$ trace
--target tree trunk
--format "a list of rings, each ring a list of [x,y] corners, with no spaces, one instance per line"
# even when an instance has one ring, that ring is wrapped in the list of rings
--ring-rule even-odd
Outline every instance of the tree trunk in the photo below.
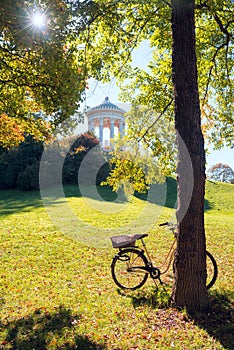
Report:
[[[172,0],[172,26],[173,44],[172,63],[174,92],[175,114],[175,126],[177,135],[178,155],[177,171],[178,193],[177,224],[178,224],[177,243],[174,265],[175,270],[173,291],[172,292],[172,305],[179,307],[186,307],[189,311],[204,310],[208,305],[208,296],[206,286],[206,257],[205,252],[206,248],[204,226],[204,202],[205,180],[205,161],[204,142],[201,127],[200,107],[197,78],[196,51],[194,15],[194,0]]]

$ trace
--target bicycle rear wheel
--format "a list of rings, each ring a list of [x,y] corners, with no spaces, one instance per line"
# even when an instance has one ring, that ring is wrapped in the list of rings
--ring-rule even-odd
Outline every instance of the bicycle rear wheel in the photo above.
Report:
[[[142,251],[134,248],[127,248],[120,251],[113,259],[111,266],[111,270],[113,279],[117,286],[123,289],[129,289],[134,290],[139,288],[144,285],[148,277],[147,267],[148,265],[148,261]]]
[[[207,251],[206,252],[206,257],[207,275],[207,282],[206,280],[207,289],[210,289],[214,284],[217,278],[218,273],[218,269],[217,264],[212,254]]]

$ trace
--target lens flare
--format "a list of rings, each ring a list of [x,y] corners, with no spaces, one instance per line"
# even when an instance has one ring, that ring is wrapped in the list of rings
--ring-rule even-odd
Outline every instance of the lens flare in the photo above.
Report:
[[[45,25],[45,21],[46,19],[44,14],[39,13],[35,13],[34,15],[33,13],[32,20],[33,25],[40,28],[44,26]]]

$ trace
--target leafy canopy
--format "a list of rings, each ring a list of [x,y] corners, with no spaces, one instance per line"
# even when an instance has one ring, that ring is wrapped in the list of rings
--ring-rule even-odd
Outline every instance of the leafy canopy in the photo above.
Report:
[[[86,86],[87,70],[84,50],[80,49],[74,39],[74,32],[72,24],[74,20],[73,10],[69,1],[43,0],[36,2],[24,0],[2,0],[0,7],[0,68],[1,72],[0,85],[0,123],[6,125],[0,136],[0,146],[10,147],[20,142],[24,137],[25,132],[29,133],[39,139],[47,137],[48,125],[45,121],[49,117],[50,125],[57,125],[75,112],[82,98],[82,94]],[[14,128],[14,137],[8,139],[7,134],[11,133]],[[43,22],[35,21],[35,14],[39,20],[43,14]],[[76,29],[76,36],[82,31],[82,27]],[[39,113],[43,110],[44,114]]]
[[[216,181],[232,183],[234,183],[234,172],[230,166],[226,164],[218,163],[210,168],[208,171],[208,178],[212,179]]]
[[[91,21],[86,29],[89,34],[91,46],[97,57],[101,57],[103,63],[99,79],[108,80],[114,75],[122,86],[122,99],[131,103],[146,106],[152,108],[156,114],[163,114],[158,123],[170,123],[173,119],[173,112],[172,103],[173,98],[172,75],[172,44],[171,21],[171,2],[167,0],[134,1],[126,0],[119,1],[107,0],[85,1],[96,6],[96,17]],[[234,3],[230,0],[196,0],[196,47],[199,78],[199,90],[202,113],[202,126],[205,138],[217,148],[227,145],[233,147],[233,122],[234,106],[233,102],[234,80],[234,57],[233,53],[234,45]],[[151,49],[151,58],[147,69],[132,68],[130,64],[133,50],[139,46],[145,40],[149,41]],[[132,123],[136,125],[137,115]]]
[[[4,113],[8,116],[16,118],[18,122],[31,116],[35,119],[35,112],[42,110],[49,116],[51,121],[57,124],[72,114],[76,110],[86,85],[86,78],[91,77],[108,82],[114,75],[121,85],[123,100],[152,109],[158,119],[157,124],[173,125],[173,110],[172,106],[173,94],[171,65],[172,49],[171,20],[171,2],[167,0],[134,1],[126,0],[86,0],[82,1],[64,0],[41,0],[36,7],[30,0],[2,0],[1,5],[0,23],[1,33],[0,47],[1,63],[1,73],[0,116]],[[199,75],[199,88],[202,111],[202,127],[207,140],[217,148],[227,145],[233,147],[233,94],[234,84],[233,80],[234,60],[233,52],[234,22],[233,18],[234,5],[231,0],[196,0],[196,24],[197,56]],[[132,53],[145,39],[151,44],[151,59],[146,69],[132,68],[130,64]],[[32,24],[32,15],[39,11],[45,15],[45,25],[40,28]],[[165,141],[148,128],[148,134],[150,138],[155,134],[157,139],[165,149]],[[131,114],[132,127],[137,124],[138,115]],[[42,134],[46,124],[42,124]]]
[[[133,107],[128,118],[128,123],[130,142],[134,140],[141,143],[150,149],[160,167],[164,169],[164,174],[168,174],[168,169],[174,170],[175,164],[175,149],[172,145],[172,131],[174,127],[174,122],[172,72],[172,40],[171,17],[171,1],[167,0],[134,1],[126,0],[119,1],[107,0],[86,1],[86,3],[96,6],[96,17],[90,22],[86,29],[90,39],[89,44],[96,56],[101,58],[103,63],[99,76],[104,81],[108,81],[114,76],[118,81],[122,91],[121,96],[123,101],[130,102]],[[196,45],[199,85],[199,92],[202,116],[202,129],[207,142],[212,144],[216,149],[226,145],[234,148],[233,139],[234,106],[233,102],[234,80],[234,58],[233,54],[234,44],[234,3],[230,0],[197,0],[195,17],[196,29]],[[146,39],[149,43],[151,52],[149,64],[146,69],[131,66],[132,52]],[[118,177],[118,167],[121,181],[123,173],[122,171],[121,156],[115,149],[115,168],[109,181],[114,186]],[[128,153],[128,159],[132,157]],[[139,175],[136,169],[135,174]],[[126,176],[130,177],[130,172]]]

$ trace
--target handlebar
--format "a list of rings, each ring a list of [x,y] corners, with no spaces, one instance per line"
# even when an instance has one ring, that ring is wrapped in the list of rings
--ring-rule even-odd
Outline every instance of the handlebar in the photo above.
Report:
[[[172,231],[175,236],[176,232],[176,229],[177,225],[173,223],[169,222],[165,222],[158,225],[161,226],[168,226],[170,231]]]
[[[159,224],[159,226],[164,226],[169,225],[169,222],[167,222]]]
[[[162,222],[164,223],[157,225],[160,226],[167,226],[169,224],[168,220],[167,222]]]

